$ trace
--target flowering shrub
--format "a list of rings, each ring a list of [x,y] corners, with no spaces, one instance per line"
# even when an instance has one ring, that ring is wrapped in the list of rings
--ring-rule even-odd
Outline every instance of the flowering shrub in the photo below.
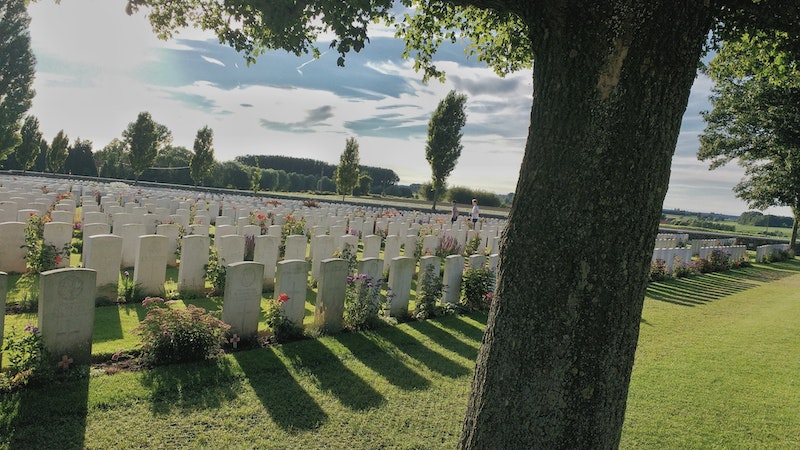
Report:
[[[27,251],[25,258],[27,268],[34,273],[39,273],[56,268],[61,262],[63,258],[69,258],[70,252],[70,244],[66,243],[60,248],[54,245],[43,242],[44,228],[45,223],[50,221],[49,215],[42,216],[35,214],[31,214],[26,222],[24,242],[24,246]]]
[[[470,267],[465,270],[462,279],[462,301],[468,307],[474,309],[486,309],[490,306],[493,299],[493,289],[495,281],[495,273],[485,267]]]
[[[141,358],[146,364],[157,365],[208,359],[220,353],[222,344],[226,342],[226,333],[230,326],[202,308],[189,304],[186,309],[174,309],[161,297],[146,297],[141,304],[147,311],[146,316],[133,331],[141,337]]]
[[[73,238],[75,239],[82,240],[83,238],[82,223],[80,222],[77,222],[73,223]]]
[[[20,335],[13,326],[10,333],[5,338],[3,353],[7,356],[9,363],[7,374],[10,379],[10,387],[15,388],[27,385],[29,381],[47,371],[47,352],[44,346],[42,337],[37,327],[29,323]]]
[[[226,275],[226,268],[224,264],[224,259],[220,258],[217,250],[215,247],[211,247],[208,263],[204,266],[206,273],[205,277],[212,285],[214,292],[219,293],[224,292]]]
[[[462,246],[458,242],[456,238],[450,235],[445,235],[441,237],[438,247],[436,249],[436,256],[441,258],[445,258],[448,256],[461,254],[463,250]]]
[[[441,298],[443,290],[443,283],[438,265],[427,265],[425,274],[421,274],[422,283],[418,285],[417,292],[416,307],[413,316],[417,319],[426,319],[437,316],[440,312],[437,305]]]
[[[720,250],[713,250],[709,257],[709,261],[711,266],[712,272],[715,272],[728,270],[732,267],[732,263],[730,255]]]
[[[341,258],[347,261],[348,267],[348,274],[352,274],[356,272],[358,263],[356,252],[357,250],[351,245],[345,245],[341,252],[335,252],[333,256],[337,258]]]
[[[682,278],[692,276],[697,274],[697,268],[695,262],[688,265],[681,264],[677,260],[673,270],[672,276],[677,279],[678,278]]]
[[[278,297],[269,301],[266,312],[266,323],[272,331],[275,341],[280,342],[285,342],[297,339],[303,336],[303,329],[292,322],[285,316],[282,306],[289,300],[289,296],[285,293],[280,293]]]
[[[353,331],[357,331],[375,328],[380,323],[381,299],[380,293],[381,289],[381,280],[374,280],[369,276],[365,274],[359,274],[354,276],[348,276],[345,296],[344,315],[344,325],[346,329]]]
[[[251,225],[255,225],[259,226],[262,235],[267,234],[268,228],[272,223],[272,215],[269,213],[266,214],[262,213],[251,212],[249,218],[249,222]]]
[[[286,238],[290,235],[305,235],[305,226],[306,222],[304,217],[298,220],[290,215],[285,216],[286,222],[282,225],[281,240],[279,251],[281,256],[285,254],[285,246]]]
[[[788,260],[793,258],[794,254],[792,250],[777,250],[779,251],[774,251],[766,254],[761,262],[768,263],[779,262]]]
[[[668,267],[665,261],[661,259],[657,259],[651,263],[649,274],[649,281],[663,281],[668,278],[669,278]]]
[[[135,284],[130,273],[126,270],[123,274],[120,285],[119,289],[120,299],[125,303],[132,303],[138,299],[139,291],[139,286]]]
[[[464,250],[463,255],[467,257],[478,253],[478,250],[480,246],[481,240],[480,236],[476,235],[475,237],[466,243]]]

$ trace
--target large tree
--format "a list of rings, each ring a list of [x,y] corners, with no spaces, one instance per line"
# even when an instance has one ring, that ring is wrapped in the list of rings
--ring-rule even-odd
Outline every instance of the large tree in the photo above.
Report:
[[[64,130],[60,130],[53,139],[51,144],[48,150],[46,162],[47,171],[54,173],[61,173],[68,155],[69,139]]]
[[[28,29],[30,18],[26,9],[26,2],[22,0],[4,0],[0,5],[0,161],[4,160],[21,142],[20,129],[23,117],[30,108],[35,93],[32,88],[35,73],[34,69],[35,61],[30,45],[30,37]]]
[[[26,116],[21,129],[21,142],[14,152],[14,156],[20,169],[24,172],[30,169],[38,156],[41,149],[41,142],[43,138],[42,132],[39,129],[39,121],[35,116],[30,115]]]
[[[137,121],[129,123],[128,127],[123,132],[123,140],[128,148],[128,155],[130,164],[136,180],[138,181],[143,171],[152,166],[160,148],[171,143],[171,134],[165,126],[157,123],[153,120],[149,112],[141,112],[137,117]]]
[[[70,174],[88,176],[97,176],[98,172],[93,153],[93,143],[89,140],[84,140],[77,138],[69,148],[67,156],[64,165],[63,171]]]
[[[343,201],[346,195],[352,194],[354,189],[358,183],[359,173],[359,146],[357,141],[353,136],[346,140],[345,148],[340,157],[340,162],[335,171],[335,180],[337,188],[337,192],[342,195]]]
[[[463,38],[478,56],[501,73],[530,65],[535,57],[530,125],[514,200],[501,242],[497,286],[476,368],[460,444],[461,448],[613,448],[619,444],[653,244],[669,179],[671,161],[696,70],[710,31],[725,39],[750,29],[785,29],[792,36],[800,35],[800,4],[795,0],[609,0],[597,3],[580,0],[400,0],[416,9],[399,20],[398,33],[426,76],[440,76],[431,59],[439,43]],[[367,42],[369,24],[392,16],[393,0],[354,2],[311,0],[303,2],[254,2],[247,0],[131,0],[130,9],[149,4],[149,17],[156,31],[167,38],[175,28],[189,24],[209,29],[251,59],[265,48],[283,48],[296,53],[319,52],[313,42],[322,33],[332,32],[340,65],[349,50],[359,51]]]
[[[127,163],[126,147],[125,143],[115,137],[112,141],[99,151],[94,153],[94,158],[98,168],[98,176],[106,178],[123,179],[133,179],[134,176],[130,167]]]
[[[161,149],[153,163],[154,167],[143,176],[143,180],[156,182],[188,185],[192,185],[193,183],[190,173],[190,163],[193,153],[185,147],[179,146],[168,145]]]
[[[214,163],[213,130],[206,125],[197,132],[193,147],[194,152],[190,161],[190,173],[195,186],[200,185]]]
[[[466,122],[465,105],[468,97],[451,90],[444,99],[440,101],[429,122],[428,129],[428,138],[425,149],[426,159],[431,167],[432,172],[431,185],[433,196],[433,203],[432,208],[435,212],[438,197],[445,191],[446,180],[454,169],[463,147],[461,143],[462,129]]]
[[[710,169],[715,169],[735,160],[745,169],[745,177],[733,188],[736,195],[746,201],[751,208],[764,209],[773,206],[788,206],[793,210],[793,221],[790,245],[795,246],[800,215],[800,103],[800,54],[785,49],[788,38],[785,33],[745,35],[738,41],[728,43],[709,64],[707,72],[715,83],[711,100],[713,110],[702,113],[707,126],[700,138],[701,145],[697,159],[710,162]]]

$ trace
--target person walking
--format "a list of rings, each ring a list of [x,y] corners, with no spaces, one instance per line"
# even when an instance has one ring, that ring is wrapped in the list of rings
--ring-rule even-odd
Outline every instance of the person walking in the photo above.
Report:
[[[459,212],[457,204],[455,200],[453,200],[452,203],[452,208],[451,223],[455,223],[458,220]]]
[[[473,228],[477,222],[479,218],[479,209],[477,199],[473,199],[472,201],[471,220],[473,224]]]

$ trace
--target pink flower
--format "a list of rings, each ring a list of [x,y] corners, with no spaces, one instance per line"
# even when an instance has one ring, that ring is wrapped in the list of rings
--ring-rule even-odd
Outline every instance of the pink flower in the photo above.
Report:
[[[278,297],[278,301],[281,305],[282,304],[286,303],[289,299],[289,298],[288,294],[284,293],[280,293]]]

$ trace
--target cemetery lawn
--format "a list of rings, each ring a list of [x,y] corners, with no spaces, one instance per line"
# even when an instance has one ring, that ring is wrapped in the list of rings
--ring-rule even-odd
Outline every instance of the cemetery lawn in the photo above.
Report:
[[[456,445],[465,413],[474,362],[486,322],[484,313],[389,326],[367,333],[348,333],[254,350],[231,353],[216,361],[109,375],[95,368],[90,377],[31,388],[0,396],[0,448],[181,448],[338,449],[453,449]],[[747,448],[800,449],[800,295],[800,259],[651,284],[645,303],[621,446],[625,449]],[[140,317],[136,306],[97,307],[94,353],[107,354],[121,345],[129,347],[130,331]],[[24,317],[6,316],[6,331],[11,318],[18,322],[35,318],[35,314]]]

